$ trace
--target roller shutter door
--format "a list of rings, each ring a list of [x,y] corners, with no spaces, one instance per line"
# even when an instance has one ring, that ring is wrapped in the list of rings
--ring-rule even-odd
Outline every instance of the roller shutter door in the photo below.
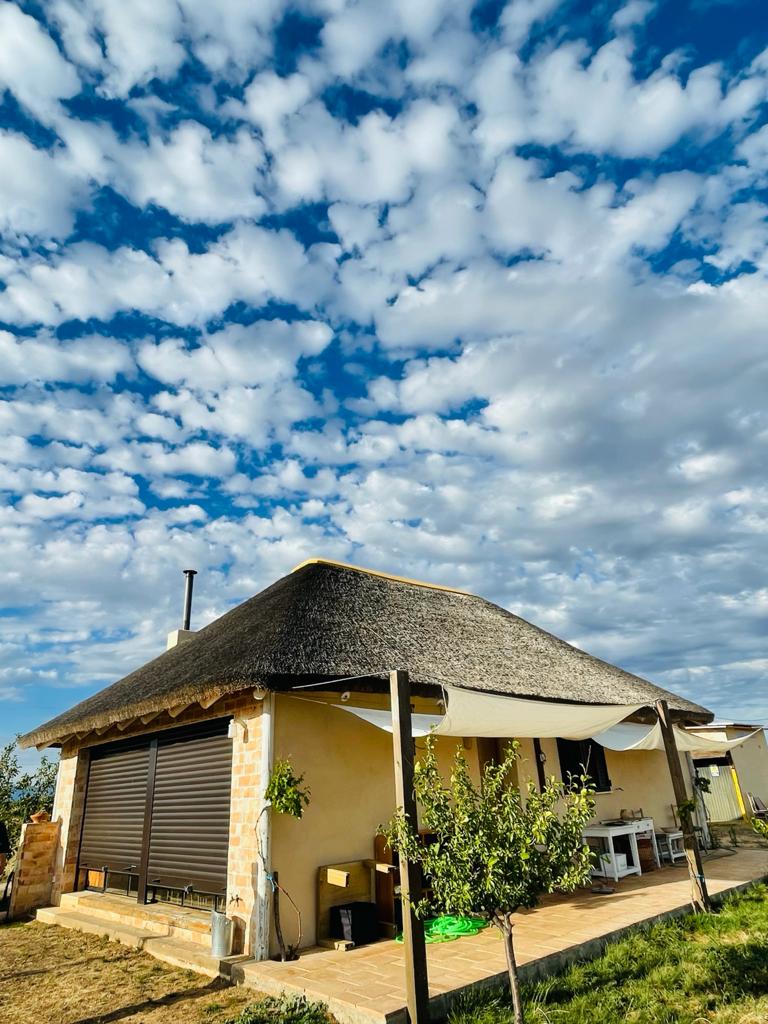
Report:
[[[106,865],[112,872],[138,872],[141,859],[149,760],[149,747],[145,744],[113,751],[93,751],[90,763],[80,850],[80,868],[99,869]]]
[[[182,888],[191,885],[195,890],[214,893],[224,892],[226,887],[230,805],[232,745],[227,735],[227,721],[218,720],[206,728],[197,730],[194,736],[178,737],[159,735],[152,811],[147,878],[148,884]]]

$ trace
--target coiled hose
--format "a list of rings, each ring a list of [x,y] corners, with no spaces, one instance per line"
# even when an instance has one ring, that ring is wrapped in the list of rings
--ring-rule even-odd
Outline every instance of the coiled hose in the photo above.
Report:
[[[430,943],[448,942],[456,940],[463,936],[475,935],[487,927],[488,922],[482,918],[446,915],[424,920],[425,942]],[[394,940],[398,942],[403,942],[403,937],[400,933]]]

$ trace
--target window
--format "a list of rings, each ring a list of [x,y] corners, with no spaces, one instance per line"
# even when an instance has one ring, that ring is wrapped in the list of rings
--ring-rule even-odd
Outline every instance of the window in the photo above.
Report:
[[[558,738],[557,742],[562,778],[565,783],[569,783],[569,775],[577,777],[584,773],[590,776],[595,785],[598,792],[606,792],[611,790],[612,786],[610,778],[608,774],[604,748],[597,742],[590,739],[578,741],[567,740]]]

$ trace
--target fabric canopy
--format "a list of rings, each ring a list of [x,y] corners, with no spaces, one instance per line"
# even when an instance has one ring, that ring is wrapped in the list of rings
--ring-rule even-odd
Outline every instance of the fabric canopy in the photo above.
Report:
[[[603,746],[616,751],[643,750],[664,750],[664,744],[660,724],[645,725],[634,723],[622,722],[591,737]],[[706,735],[673,726],[677,745],[679,752],[699,753],[704,752],[726,752],[744,742],[756,733],[753,732],[732,740],[726,741],[712,739]]]
[[[367,709],[344,704],[336,706],[355,715],[359,718],[385,731],[392,732],[392,715],[390,710]],[[427,736],[442,720],[442,715],[412,714],[412,735],[416,737]]]
[[[463,737],[514,738],[536,737],[580,740],[591,738],[613,751],[664,750],[664,741],[659,723],[643,724],[623,721],[644,705],[585,705],[569,703],[556,703],[483,693],[446,686],[444,690],[447,706],[445,715],[412,714],[412,735],[418,737],[430,734]],[[673,726],[678,750],[682,753],[725,752],[748,740],[755,732],[728,741],[716,740],[704,734]],[[389,710],[371,709],[341,704],[336,706],[383,730],[392,732],[392,716]]]
[[[445,716],[418,714],[412,715],[412,735],[421,736],[433,732],[437,735],[465,737],[514,738],[533,737],[559,737],[573,739],[585,739],[614,725],[644,705],[586,705],[537,701],[445,687],[447,706]],[[344,704],[337,706],[380,728],[392,731],[391,711],[360,708]]]
[[[445,686],[447,698],[446,713],[435,730],[438,735],[499,738],[558,737],[569,739],[584,739],[613,726],[639,709],[643,704],[625,705],[587,705],[568,703],[557,703],[503,696]]]

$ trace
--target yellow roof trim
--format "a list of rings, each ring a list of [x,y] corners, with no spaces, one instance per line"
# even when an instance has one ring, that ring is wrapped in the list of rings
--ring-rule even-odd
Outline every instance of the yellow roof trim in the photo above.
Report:
[[[348,569],[369,575],[409,585],[468,596],[472,596],[466,591],[455,588],[413,579],[334,560],[323,558],[309,558],[294,567],[291,571],[295,572],[304,567],[313,564],[328,565]]]

